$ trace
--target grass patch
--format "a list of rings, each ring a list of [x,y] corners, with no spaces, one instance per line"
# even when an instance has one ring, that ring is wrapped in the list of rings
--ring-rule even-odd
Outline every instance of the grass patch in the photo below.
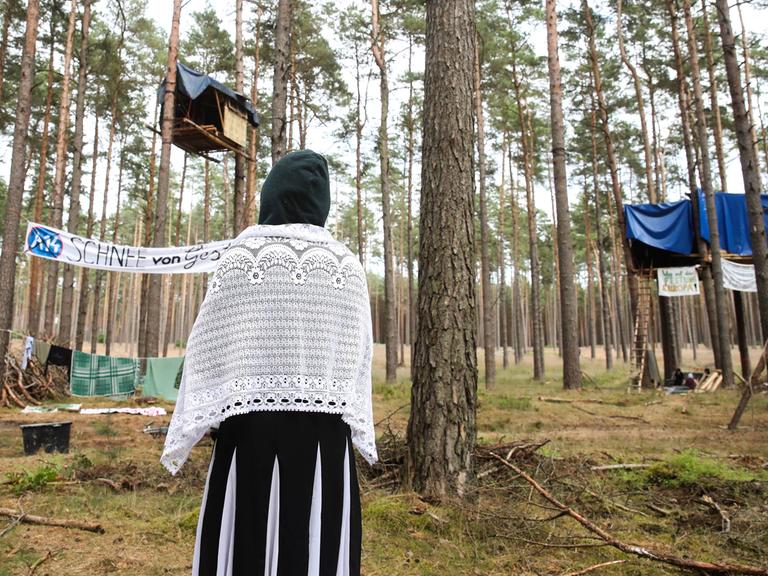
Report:
[[[107,418],[103,420],[96,420],[91,424],[94,430],[97,435],[104,436],[113,437],[118,435],[118,432],[113,425],[111,418],[108,415]]]
[[[721,481],[734,482],[748,482],[758,480],[768,480],[768,474],[761,472],[753,472],[744,468],[732,466],[717,460],[702,455],[694,450],[687,450],[679,454],[674,455],[643,470],[624,472],[624,480],[633,485],[658,486],[670,488],[684,488],[710,485]]]
[[[59,472],[58,468],[52,465],[46,464],[32,471],[8,472],[6,476],[11,489],[17,496],[29,491],[41,491],[51,482],[57,480],[59,476]]]

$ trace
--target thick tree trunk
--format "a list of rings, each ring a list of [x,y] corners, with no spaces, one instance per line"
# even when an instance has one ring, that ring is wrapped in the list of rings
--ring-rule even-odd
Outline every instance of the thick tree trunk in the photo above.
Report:
[[[466,495],[474,479],[473,454],[476,435],[475,423],[477,379],[476,339],[476,305],[474,295],[474,241],[472,103],[472,74],[475,32],[474,3],[469,0],[427,0],[426,56],[422,155],[422,194],[421,198],[418,300],[419,317],[414,355],[411,413],[408,428],[407,472],[411,487],[423,495],[434,498]]]
[[[715,205],[714,191],[712,185],[709,152],[709,138],[704,109],[700,79],[697,42],[690,11],[690,0],[683,0],[684,13],[688,35],[689,61],[694,92],[694,99],[699,139],[702,151],[700,161],[702,176],[702,187],[704,191],[710,234],[711,258],[711,271],[715,288],[714,292],[717,311],[717,321],[721,354],[721,366],[723,377],[723,385],[727,387],[733,385],[732,363],[730,349],[730,330],[728,312],[728,303],[723,282],[717,215]],[[764,248],[767,252],[764,232],[761,239]],[[762,220],[762,208],[759,220]],[[768,289],[768,276],[767,278],[766,289]]]
[[[0,365],[0,383],[5,381],[5,361],[13,320],[15,287],[16,257],[19,241],[19,229],[24,189],[26,144],[31,108],[31,93],[35,72],[35,55],[39,14],[39,0],[28,0],[25,35],[20,64],[20,74],[13,137],[11,162],[5,208],[2,249],[0,253],[0,327]]]
[[[87,319],[89,288],[89,268],[82,268],[80,271],[80,287],[78,311],[78,318],[75,341],[75,349],[82,350],[82,346],[85,338],[85,328]],[[95,192],[96,176],[98,160],[99,140],[99,119],[98,112],[96,112],[93,139],[93,146],[91,164],[91,175],[89,191],[89,203],[86,228],[86,237],[92,237],[94,222],[94,214]]]
[[[496,349],[493,316],[493,296],[491,288],[490,269],[488,223],[486,188],[486,170],[485,133],[483,111],[481,77],[481,67],[478,43],[479,38],[475,38],[474,81],[474,101],[476,129],[479,183],[480,233],[481,287],[482,293],[482,311],[483,343],[485,355],[485,385],[487,389],[494,388],[496,376],[495,353]]]
[[[55,228],[62,228],[63,203],[67,153],[67,141],[71,94],[70,86],[71,66],[75,27],[77,12],[77,0],[71,0],[67,36],[64,55],[62,85],[61,89],[57,131],[55,171],[52,197],[51,226]],[[57,342],[65,342],[69,345],[69,335],[57,334],[55,326],[56,306],[56,297],[58,285],[58,260],[50,260],[47,264],[48,273],[47,278],[47,292],[45,310],[45,332],[50,336],[55,338]]]
[[[176,87],[176,67],[179,37],[179,24],[181,8],[181,0],[174,0],[172,23],[167,64],[163,114],[161,133],[162,142],[153,237],[153,246],[160,247],[165,241],[165,236],[168,196],[170,180],[170,160],[172,131],[174,111],[174,94]],[[149,281],[146,357],[154,357],[158,356],[160,323],[154,319],[160,319],[162,275],[152,274]]]
[[[88,42],[91,18],[91,0],[83,0],[84,8],[81,25],[81,43],[80,48],[75,120],[74,145],[72,174],[67,231],[73,234],[77,234],[80,217],[80,185],[82,174],[82,157],[85,105],[85,96],[88,67]],[[75,313],[73,305],[75,269],[72,265],[64,265],[63,286],[61,304],[61,322],[59,332],[59,340],[66,346],[70,346],[72,334],[72,319]]]
[[[291,0],[279,0],[277,7],[277,17],[275,25],[275,48],[274,61],[272,111],[271,146],[272,164],[276,163],[286,152],[286,103],[290,70],[289,59],[291,19]]]
[[[727,0],[716,0],[721,39],[731,100],[745,192],[750,234],[757,285],[757,293],[762,333],[762,341],[768,340],[768,246],[760,195],[761,185],[757,152],[752,136],[742,91],[740,74]]]
[[[551,121],[553,166],[557,220],[557,237],[560,302],[560,322],[563,364],[563,386],[567,389],[578,388],[581,384],[581,374],[579,358],[579,344],[577,331],[578,315],[578,307],[573,249],[570,225],[570,214],[568,202],[564,126],[562,106],[562,93],[558,47],[557,14],[555,0],[547,0],[546,7]]]
[[[379,69],[381,105],[381,117],[378,138],[378,145],[380,165],[380,185],[382,204],[382,211],[384,259],[385,316],[386,382],[395,382],[397,375],[397,332],[394,271],[393,256],[392,222],[389,175],[389,160],[388,131],[387,127],[389,99],[388,74],[384,48],[384,35],[380,27],[380,18],[377,0],[372,0],[372,50],[374,58]]]
[[[42,136],[41,141],[39,159],[39,164],[33,212],[33,220],[38,223],[41,221],[46,181],[48,157],[49,137],[53,92],[53,67],[55,40],[55,28],[54,21],[52,18],[51,27],[51,35],[47,79],[47,89]],[[30,258],[28,313],[27,331],[33,335],[37,335],[40,328],[41,295],[43,295],[40,284],[41,284],[44,260],[37,258]]]

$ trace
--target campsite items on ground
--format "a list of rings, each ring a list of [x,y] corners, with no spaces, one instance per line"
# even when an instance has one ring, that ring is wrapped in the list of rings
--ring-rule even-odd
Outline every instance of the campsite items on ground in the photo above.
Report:
[[[124,407],[120,408],[84,408],[80,410],[80,414],[87,415],[118,414],[126,414],[148,416],[163,416],[167,415],[167,411],[161,407],[147,407],[143,408]]]
[[[168,431],[168,426],[152,426],[150,422],[150,424],[146,425],[142,431],[146,434],[150,434],[154,438],[160,437],[166,435]]]
[[[83,404],[52,404],[54,405],[33,406],[35,405],[26,406],[21,412],[25,414],[32,414],[55,413],[59,411],[75,412],[79,412]]]
[[[68,453],[71,428],[72,421],[62,422],[27,424],[20,425],[23,441],[24,451],[26,455],[31,455],[42,449],[47,453],[56,452]]]

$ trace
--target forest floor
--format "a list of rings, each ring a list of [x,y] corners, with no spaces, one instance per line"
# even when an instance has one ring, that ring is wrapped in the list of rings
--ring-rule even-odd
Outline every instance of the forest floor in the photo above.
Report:
[[[589,573],[639,575],[682,574],[679,569],[627,556],[603,544],[535,495],[529,485],[488,456],[491,446],[548,442],[536,450],[520,450],[512,460],[560,499],[624,541],[689,558],[757,565],[768,569],[768,395],[754,396],[737,432],[724,429],[739,399],[736,390],[668,397],[658,392],[628,392],[625,366],[606,372],[600,359],[588,360],[589,350],[582,350],[583,368],[589,376],[582,391],[562,391],[556,353],[547,350],[548,381],[539,384],[530,380],[530,361],[498,372],[496,388],[478,393],[478,469],[482,477],[470,498],[462,502],[427,503],[398,487],[396,476],[403,450],[410,395],[407,369],[401,369],[402,380],[391,386],[383,382],[383,349],[377,349],[374,374],[374,406],[383,464],[373,469],[360,465],[364,527],[363,573],[367,576],[441,575],[566,575],[603,562],[622,561]],[[91,575],[189,575],[197,516],[212,445],[208,438],[199,443],[181,473],[173,478],[158,464],[163,440],[141,432],[145,424],[164,425],[171,419],[125,415],[90,416],[64,413],[33,415],[0,409],[0,507],[20,509],[29,514],[96,522],[104,528],[103,535],[70,528],[31,525],[0,517],[0,576]],[[24,456],[18,424],[62,420],[72,420],[71,453]],[[595,471],[592,467],[621,463],[646,464],[644,469]],[[706,365],[701,349],[696,363],[687,349],[685,370]],[[131,402],[86,401],[83,406],[131,405]],[[728,532],[717,506],[731,522]]]

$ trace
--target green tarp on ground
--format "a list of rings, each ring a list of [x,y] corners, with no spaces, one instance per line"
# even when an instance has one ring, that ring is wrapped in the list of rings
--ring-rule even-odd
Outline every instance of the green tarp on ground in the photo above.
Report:
[[[70,388],[73,396],[124,396],[134,392],[137,373],[138,361],[131,358],[122,358],[106,356],[93,355],[79,351],[73,351],[70,375]]]
[[[176,401],[178,393],[177,380],[183,365],[183,357],[166,357],[164,358],[153,358],[147,359],[147,369],[142,390],[142,395],[160,398],[170,401]]]

